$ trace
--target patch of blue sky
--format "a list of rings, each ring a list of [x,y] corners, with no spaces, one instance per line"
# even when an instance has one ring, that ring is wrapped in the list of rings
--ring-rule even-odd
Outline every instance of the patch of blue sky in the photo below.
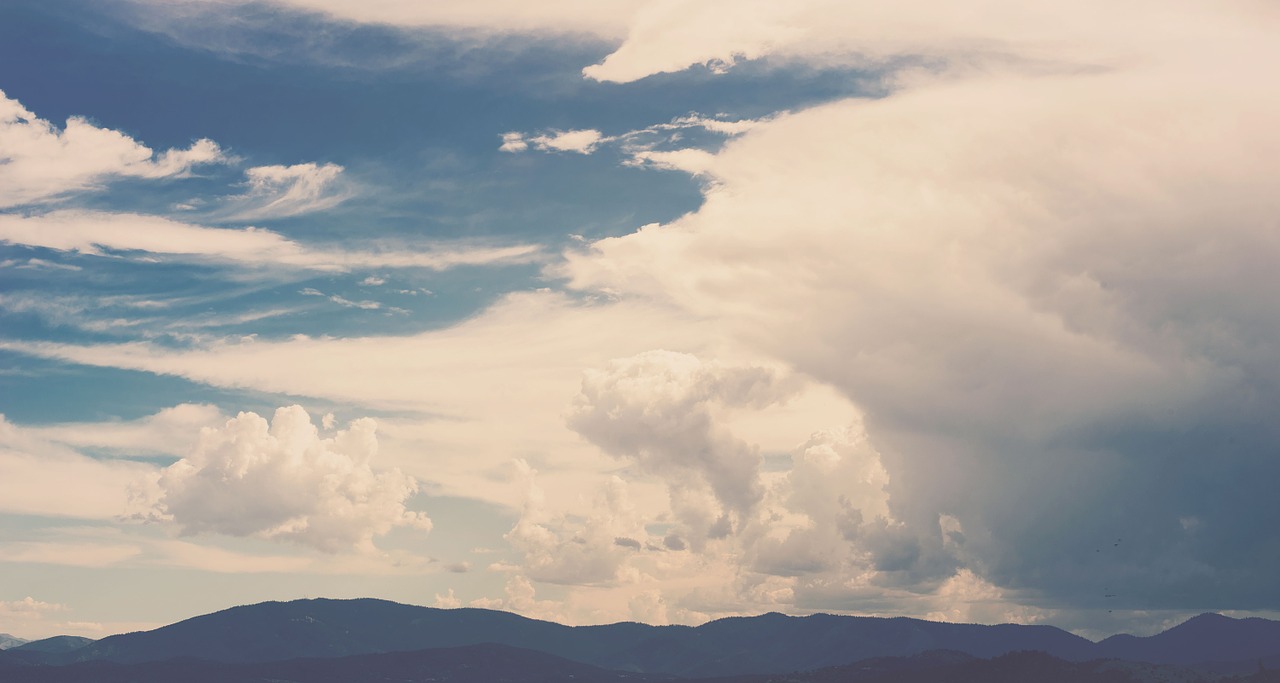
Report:
[[[62,200],[22,209],[33,213],[56,208],[159,215],[206,227],[267,229],[308,248],[341,250],[422,249],[438,244],[485,245],[534,244],[552,257],[578,234],[589,239],[629,233],[644,224],[669,221],[699,206],[700,180],[678,173],[629,166],[623,145],[604,145],[590,155],[567,151],[500,152],[503,133],[538,134],[594,128],[610,138],[693,114],[743,120],[866,91],[857,74],[765,63],[746,64],[723,76],[700,68],[621,85],[584,80],[580,71],[610,50],[597,40],[478,36],[338,23],[317,16],[250,6],[232,25],[148,18],[140,5],[72,0],[53,4],[18,0],[0,5],[0,90],[55,126],[76,115],[128,135],[157,152],[212,138],[232,157],[230,163],[200,165],[186,178],[113,181]],[[11,303],[22,296],[44,304],[0,307],[0,325],[5,339],[89,344],[141,340],[174,347],[219,337],[357,336],[409,334],[467,319],[507,292],[546,286],[538,262],[440,269],[365,266],[339,271],[238,264],[171,254],[119,252],[90,255],[0,244],[0,287]],[[256,409],[265,414],[288,397],[253,396],[145,373],[67,365],[7,352],[0,354],[0,409],[19,422],[139,417],[181,402],[212,402],[231,410]],[[342,200],[290,216],[244,211],[248,168],[309,163],[340,165]],[[678,141],[659,133],[635,138],[660,149],[719,147],[725,136],[686,128]]]
[[[29,425],[121,419],[130,420],[151,415],[159,409],[184,403],[208,403],[222,406],[231,411],[254,410],[268,414],[280,404],[277,397],[269,397],[258,393],[212,387],[176,377],[118,369],[71,365],[0,349],[0,410],[10,422]]]

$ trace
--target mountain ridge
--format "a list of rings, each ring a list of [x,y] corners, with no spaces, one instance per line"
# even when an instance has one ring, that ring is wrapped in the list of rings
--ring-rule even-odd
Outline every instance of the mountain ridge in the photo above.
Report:
[[[5,650],[22,645],[28,642],[26,639],[19,638],[7,633],[0,633],[0,650]]]
[[[1161,634],[1144,638],[1115,636],[1096,643],[1051,626],[956,624],[901,617],[860,617],[822,614],[794,617],[776,613],[716,620],[699,626],[654,626],[633,622],[588,626],[569,626],[499,611],[474,608],[440,609],[374,599],[336,600],[322,598],[237,606],[152,630],[107,637],[72,651],[22,655],[46,664],[104,661],[126,664],[186,657],[224,663],[246,663],[412,651],[493,643],[541,652],[608,670],[692,677],[779,674],[838,666],[875,657],[903,657],[933,650],[952,650],[983,659],[1018,651],[1039,651],[1073,662],[1108,658],[1166,664],[1260,659],[1280,654],[1280,622],[1207,617],[1190,620]]]

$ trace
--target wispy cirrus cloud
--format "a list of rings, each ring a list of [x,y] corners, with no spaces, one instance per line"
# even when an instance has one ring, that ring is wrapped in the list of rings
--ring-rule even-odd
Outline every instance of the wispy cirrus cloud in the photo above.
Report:
[[[327,271],[346,271],[356,268],[418,268],[441,270],[461,266],[496,265],[534,262],[540,258],[540,248],[533,245],[496,246],[440,243],[428,244],[387,244],[379,251],[345,249],[339,246],[321,248],[304,245],[273,231],[256,228],[235,229],[207,227],[151,215],[65,210],[35,215],[0,214],[0,243],[95,255],[141,252],[180,261],[206,261],[259,269],[276,268]]]
[[[225,198],[225,205],[216,211],[216,215],[239,221],[257,220],[292,216],[322,211],[338,205],[350,197],[352,192],[342,181],[343,166],[331,163],[319,164],[313,162],[287,166],[281,165],[258,166],[246,169],[246,193]]]

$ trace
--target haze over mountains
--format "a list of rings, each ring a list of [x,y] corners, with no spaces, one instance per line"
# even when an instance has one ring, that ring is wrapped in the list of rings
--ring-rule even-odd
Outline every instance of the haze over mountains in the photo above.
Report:
[[[628,623],[574,627],[483,609],[436,609],[370,599],[344,600],[315,599],[241,606],[193,618],[154,630],[113,636],[95,642],[66,636],[32,642],[0,652],[0,680],[57,682],[127,680],[311,681],[343,680],[341,672],[406,681],[426,680],[538,682],[555,680],[600,681],[751,677],[810,672],[803,680],[819,682],[841,670],[839,681],[892,671],[932,671],[934,676],[985,676],[991,680],[1038,662],[1048,671],[1073,672],[1067,680],[1130,680],[1126,676],[1156,680],[1188,680],[1188,669],[1150,669],[1138,677],[1134,669],[1098,663],[1107,659],[1163,665],[1200,665],[1196,674],[1253,672],[1263,665],[1280,666],[1280,622],[1204,614],[1160,634],[1143,638],[1121,635],[1096,643],[1051,626],[950,624],[913,619],[814,615],[796,618],[774,613],[751,617],[722,619],[696,627]],[[1041,659],[1019,660],[1010,653],[1043,652]],[[861,661],[861,669],[842,670]]]

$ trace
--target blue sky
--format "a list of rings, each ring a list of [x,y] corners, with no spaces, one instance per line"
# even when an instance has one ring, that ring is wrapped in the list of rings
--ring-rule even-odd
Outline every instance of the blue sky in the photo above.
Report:
[[[1090,636],[1151,631],[1203,610],[1274,614],[1280,545],[1268,530],[1280,511],[1267,486],[1280,471],[1276,427],[1275,192],[1279,99],[1265,77],[1280,57],[1268,36],[1278,17],[1261,3],[1095,4],[1037,10],[994,0],[980,17],[940,4],[719,2],[350,3],[339,0],[16,1],[0,7],[0,632],[31,638],[67,632],[97,637],[247,602],[313,596],[376,596],[424,605],[493,607],[573,623],[687,623],[762,611],[897,614],[958,621],[1056,623]]]

